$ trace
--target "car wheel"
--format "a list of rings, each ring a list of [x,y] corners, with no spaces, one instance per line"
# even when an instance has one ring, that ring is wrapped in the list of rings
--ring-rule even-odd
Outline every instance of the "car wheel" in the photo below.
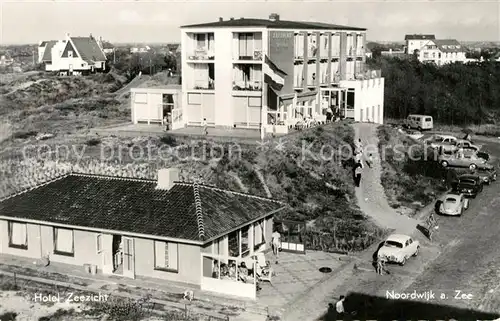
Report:
[[[441,164],[443,167],[447,167],[448,166],[448,162],[446,161],[442,161]]]
[[[470,170],[475,170],[477,167],[477,165],[475,164],[470,164],[469,167]]]
[[[404,266],[406,262],[406,257],[404,257],[400,264],[402,266]]]
[[[417,248],[413,256],[417,257],[415,256],[417,256],[419,252],[420,246],[417,246]]]

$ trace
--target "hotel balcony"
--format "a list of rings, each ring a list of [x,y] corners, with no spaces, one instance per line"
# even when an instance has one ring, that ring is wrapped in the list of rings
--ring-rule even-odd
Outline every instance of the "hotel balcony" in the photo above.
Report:
[[[190,53],[188,53],[187,59],[190,61],[200,61],[198,62],[206,61],[210,61],[214,60],[215,55],[213,50],[211,51],[205,48],[199,48]]]
[[[196,80],[192,81],[192,82],[188,88],[188,90],[214,90],[215,88],[215,83],[212,79],[209,79],[205,80]]]
[[[188,33],[189,40],[187,43],[186,54],[187,52],[187,60],[192,61],[207,61],[214,60],[215,56],[214,50],[215,44],[214,33]]]
[[[261,92],[262,90],[262,85],[261,81],[233,81],[233,91],[238,91]]]
[[[355,78],[357,80],[365,80],[372,79],[381,78],[382,76],[381,70],[367,70],[363,72],[356,73]]]
[[[262,32],[250,32],[248,33],[233,33],[233,60],[242,62],[243,60],[247,63],[260,63],[263,61],[262,42]]]

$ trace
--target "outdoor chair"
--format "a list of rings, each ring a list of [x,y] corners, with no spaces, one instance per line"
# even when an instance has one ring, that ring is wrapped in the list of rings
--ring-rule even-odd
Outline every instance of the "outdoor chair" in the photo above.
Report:
[[[270,268],[256,270],[258,271],[256,275],[259,282],[267,281],[272,284],[272,277],[273,273],[272,268],[268,267]]]

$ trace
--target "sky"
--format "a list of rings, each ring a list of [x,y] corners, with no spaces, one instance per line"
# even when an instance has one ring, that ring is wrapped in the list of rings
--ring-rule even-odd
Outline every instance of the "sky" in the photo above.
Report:
[[[146,42],[153,43],[180,42],[180,25],[217,21],[220,16],[226,19],[233,18],[266,18],[275,11],[284,20],[314,21],[368,28],[367,39],[373,41],[404,41],[404,34],[417,33],[435,34],[437,38],[454,38],[460,41],[500,41],[500,1],[468,1],[459,0],[451,1],[416,1],[400,0],[352,1],[273,0],[247,0],[217,1],[213,0],[155,1],[98,0],[78,1],[48,0],[44,1],[0,0],[0,44],[25,43],[36,43],[42,40],[62,39],[66,33],[76,36],[86,36],[92,34],[115,43]]]

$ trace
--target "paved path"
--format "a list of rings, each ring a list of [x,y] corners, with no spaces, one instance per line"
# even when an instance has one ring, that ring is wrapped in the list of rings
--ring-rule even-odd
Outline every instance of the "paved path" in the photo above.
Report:
[[[373,154],[374,163],[371,168],[365,165],[362,176],[361,186],[355,189],[359,207],[362,211],[373,219],[375,223],[384,228],[395,229],[397,233],[411,234],[415,231],[418,221],[406,216],[397,213],[388,203],[384,189],[381,183],[381,169],[380,156],[378,150],[377,124],[363,123],[355,123],[353,125],[355,132],[355,141],[361,140],[364,150],[365,155]]]

